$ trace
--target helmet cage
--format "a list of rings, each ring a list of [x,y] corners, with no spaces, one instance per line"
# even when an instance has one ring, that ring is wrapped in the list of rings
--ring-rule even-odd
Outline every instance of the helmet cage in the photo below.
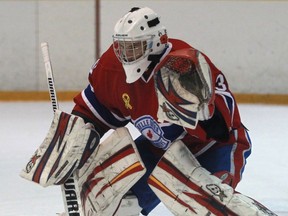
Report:
[[[126,37],[115,35],[117,36],[113,36],[113,47],[115,54],[120,62],[125,65],[129,65],[139,61],[143,59],[149,55],[152,51],[153,41],[155,35],[149,35],[138,37]]]

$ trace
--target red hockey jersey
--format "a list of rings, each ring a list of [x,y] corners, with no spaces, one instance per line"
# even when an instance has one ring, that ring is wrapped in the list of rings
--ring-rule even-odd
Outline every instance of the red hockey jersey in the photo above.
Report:
[[[214,66],[207,56],[204,55],[209,65],[214,78],[215,94],[215,98],[214,102],[215,110],[214,116],[211,120],[200,122],[195,129],[188,129],[178,125],[167,123],[158,123],[157,118],[158,101],[155,89],[154,78],[145,83],[144,79],[140,79],[133,83],[127,85],[125,74],[122,65],[117,59],[111,46],[101,57],[92,68],[89,74],[89,83],[88,87],[75,97],[74,102],[76,103],[73,112],[92,121],[100,131],[101,135],[111,128],[115,128],[124,126],[130,122],[154,145],[163,149],[167,149],[172,142],[177,139],[182,139],[191,149],[196,156],[213,146],[215,142],[222,143],[223,145],[235,143],[241,138],[246,150],[250,148],[250,142],[246,137],[244,129],[239,133],[238,128],[243,128],[241,122],[236,102],[232,94],[229,89],[225,76]],[[171,51],[192,47],[183,41],[174,39],[168,39],[172,46]]]

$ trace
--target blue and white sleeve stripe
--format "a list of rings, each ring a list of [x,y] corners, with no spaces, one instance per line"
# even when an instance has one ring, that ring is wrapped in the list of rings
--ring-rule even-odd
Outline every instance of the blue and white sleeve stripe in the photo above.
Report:
[[[95,117],[110,128],[114,129],[116,128],[125,126],[129,121],[130,120],[120,117],[113,113],[103,105],[99,102],[94,93],[93,89],[90,84],[86,89],[82,91],[81,95],[84,101]]]

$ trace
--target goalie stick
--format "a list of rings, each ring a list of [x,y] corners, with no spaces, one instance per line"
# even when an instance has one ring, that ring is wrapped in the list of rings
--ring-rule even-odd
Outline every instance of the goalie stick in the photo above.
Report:
[[[67,215],[72,216],[84,216],[84,215],[81,203],[80,192],[78,186],[77,180],[72,174],[61,187],[63,200],[64,201],[65,211]],[[45,66],[48,88],[49,90],[50,100],[52,104],[53,112],[59,107],[57,99],[56,91],[55,87],[52,67],[49,52],[49,47],[47,42],[42,42],[41,45],[42,54]]]

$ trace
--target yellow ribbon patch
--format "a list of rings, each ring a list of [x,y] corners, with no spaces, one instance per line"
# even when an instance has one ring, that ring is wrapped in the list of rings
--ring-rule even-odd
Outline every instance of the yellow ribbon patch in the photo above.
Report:
[[[126,109],[132,109],[132,107],[130,103],[130,98],[128,94],[127,93],[123,93],[122,98],[125,104]]]

